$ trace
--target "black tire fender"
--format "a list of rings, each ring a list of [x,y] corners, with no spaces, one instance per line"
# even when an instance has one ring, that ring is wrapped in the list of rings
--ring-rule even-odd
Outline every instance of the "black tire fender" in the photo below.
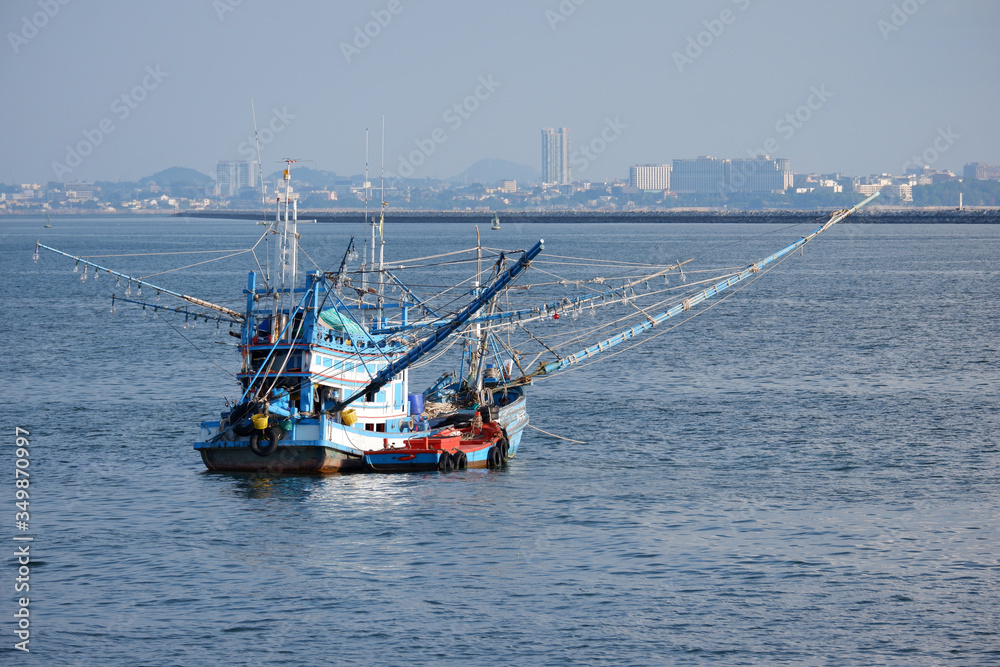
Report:
[[[273,425],[263,430],[255,430],[250,434],[249,447],[254,454],[262,457],[266,457],[272,454],[277,448],[281,436],[281,432],[277,425]]]

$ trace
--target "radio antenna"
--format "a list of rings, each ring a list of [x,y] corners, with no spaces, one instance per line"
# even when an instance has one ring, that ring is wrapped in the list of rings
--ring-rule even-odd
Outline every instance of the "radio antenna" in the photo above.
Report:
[[[259,140],[256,122],[254,104],[253,99],[251,99],[251,103],[254,131],[254,135],[258,160],[259,177],[261,193],[261,199],[262,205],[266,207],[266,193],[263,179],[262,164],[260,151]]]

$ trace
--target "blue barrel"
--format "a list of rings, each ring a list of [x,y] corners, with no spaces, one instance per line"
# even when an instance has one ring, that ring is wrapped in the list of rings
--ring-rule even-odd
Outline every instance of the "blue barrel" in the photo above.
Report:
[[[424,394],[408,394],[409,410],[409,414],[414,415],[422,414],[424,407]]]

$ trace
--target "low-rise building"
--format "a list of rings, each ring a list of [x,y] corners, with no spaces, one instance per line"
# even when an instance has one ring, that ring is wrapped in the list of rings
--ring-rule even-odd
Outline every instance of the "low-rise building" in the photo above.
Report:
[[[980,162],[976,162],[964,165],[963,174],[963,179],[982,180],[1000,180],[1000,165],[996,165]]]

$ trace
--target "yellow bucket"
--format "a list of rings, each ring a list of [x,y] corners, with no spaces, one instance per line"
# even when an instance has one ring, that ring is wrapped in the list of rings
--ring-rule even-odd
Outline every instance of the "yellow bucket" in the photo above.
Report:
[[[341,412],[342,423],[348,426],[353,426],[357,422],[357,418],[356,413],[354,409],[349,409]]]
[[[258,430],[265,430],[268,426],[268,415],[264,414],[255,414],[252,418],[253,427]]]

